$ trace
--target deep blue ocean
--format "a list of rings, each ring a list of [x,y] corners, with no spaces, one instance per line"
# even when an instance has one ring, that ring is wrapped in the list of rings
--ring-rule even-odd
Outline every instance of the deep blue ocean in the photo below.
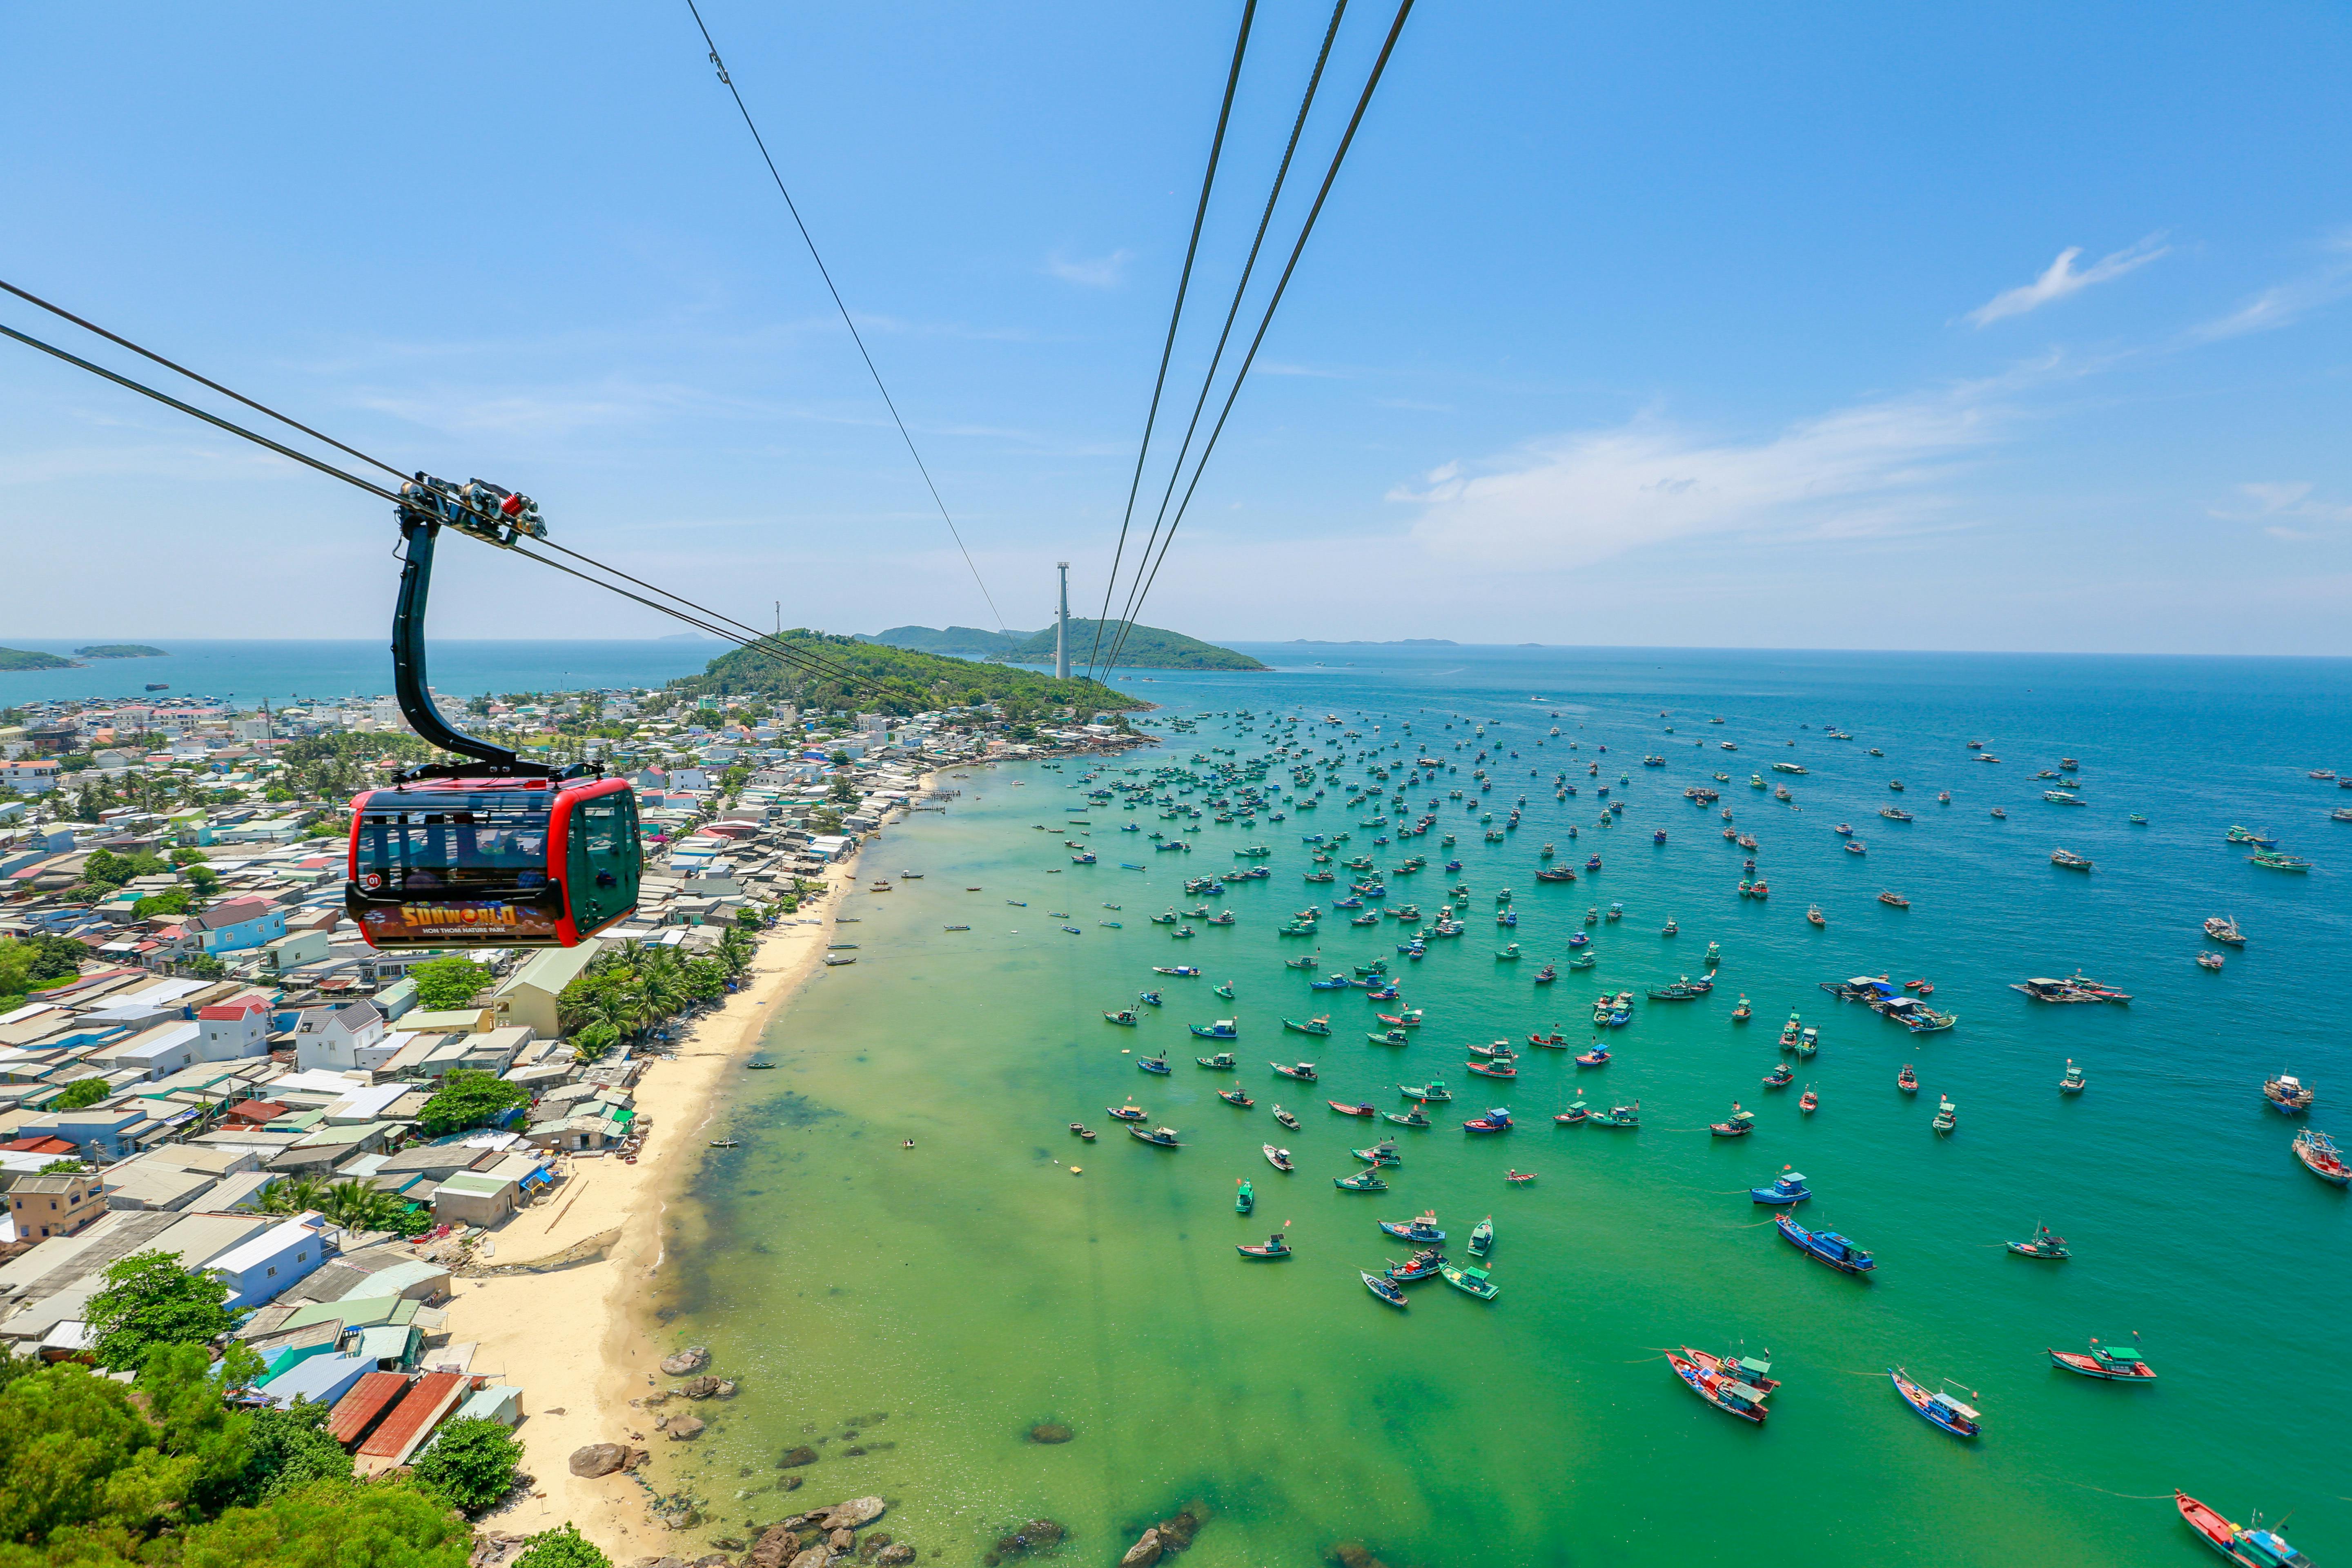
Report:
[[[394,685],[388,640],[207,640],[97,637],[61,640],[0,637],[5,646],[71,657],[76,647],[135,640],[166,649],[166,657],[88,660],[82,668],[0,673],[0,707],[57,698],[125,698],[180,701],[206,696],[250,706],[264,698],[279,706],[293,700],[389,694]],[[709,640],[560,641],[436,639],[429,649],[428,678],[436,689],[457,695],[660,685],[669,679],[695,673],[731,646]],[[168,692],[146,693],[149,682],[165,683]]]

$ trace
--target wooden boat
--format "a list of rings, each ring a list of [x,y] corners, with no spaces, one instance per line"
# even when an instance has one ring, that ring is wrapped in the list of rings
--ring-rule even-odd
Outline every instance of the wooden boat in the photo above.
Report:
[[[1466,1121],[1463,1124],[1465,1131],[1474,1133],[1496,1133],[1508,1131],[1512,1125],[1511,1116],[1507,1108],[1492,1108],[1483,1116]]]
[[[1386,1030],[1367,1032],[1366,1037],[1369,1042],[1378,1045],[1404,1046],[1411,1043],[1411,1037],[1403,1028],[1391,1028]]]
[[[2061,1352],[2050,1348],[2045,1351],[2055,1365],[2078,1374],[2100,1380],[2146,1384],[2155,1382],[2158,1375],[2144,1359],[2137,1345],[2121,1351],[2092,1338],[2088,1353]]]
[[[1922,1417],[1947,1433],[1970,1439],[1981,1434],[1979,1413],[1941,1390],[1931,1393],[1909,1378],[1902,1367],[1887,1369],[1897,1394]]]
[[[1492,1216],[1488,1215],[1481,1220],[1472,1232],[1468,1241],[1468,1249],[1473,1257],[1485,1258],[1494,1245],[1495,1232]]]
[[[1391,1305],[1402,1310],[1409,1307],[1409,1300],[1401,1288],[1383,1275],[1376,1275],[1360,1270],[1360,1276],[1368,1289],[1377,1297]]]
[[[1254,1186],[1246,1177],[1237,1180],[1235,1208],[1237,1213],[1245,1215],[1253,1212],[1255,1204]]]
[[[1537,1179],[1537,1173],[1520,1173],[1514,1168],[1506,1172],[1506,1182],[1515,1184],[1526,1184]]]
[[[1752,1007],[1744,994],[1730,1016],[1734,1022],[1745,1023],[1752,1016]]]
[[[1709,1131],[1712,1135],[1720,1138],[1730,1138],[1747,1136],[1754,1131],[1755,1113],[1744,1110],[1735,1101],[1731,1113],[1722,1121],[1710,1124]]]
[[[1279,1075],[1302,1081],[1314,1082],[1318,1077],[1313,1063],[1300,1062],[1292,1067],[1270,1061],[1269,1066]]]
[[[1376,1108],[1366,1102],[1347,1103],[1335,1100],[1327,1100],[1327,1105],[1335,1111],[1352,1117],[1371,1118],[1378,1114]]]
[[[1578,1125],[1591,1119],[1591,1113],[1585,1102],[1580,1100],[1554,1116],[1555,1122],[1561,1125]]]
[[[2078,1094],[2086,1088],[2087,1080],[2084,1070],[2070,1058],[2065,1072],[2058,1085],[2059,1091],[2064,1094]]]
[[[1499,1288],[1492,1282],[1486,1269],[1474,1265],[1458,1266],[1448,1263],[1440,1266],[1439,1275],[1451,1286],[1481,1300],[1493,1300],[1499,1293]]]
[[[1629,1105],[1612,1107],[1607,1111],[1591,1111],[1587,1119],[1590,1124],[1597,1127],[1624,1129],[1637,1129],[1640,1123],[1640,1102],[1637,1100]]]
[[[1140,1070],[1160,1075],[1169,1075],[1171,1070],[1164,1051],[1156,1057],[1139,1058],[1136,1064]]]
[[[1769,1089],[1785,1088],[1793,1080],[1793,1067],[1784,1061],[1761,1079],[1762,1085]]]
[[[1132,1009],[1123,1009],[1116,1013],[1106,1011],[1103,1016],[1108,1022],[1123,1026],[1134,1026],[1139,1023],[1139,1015]]]
[[[1299,1124],[1295,1115],[1277,1104],[1272,1108],[1271,1115],[1282,1125],[1293,1131],[1298,1130]]]
[[[2071,1256],[2063,1239],[2049,1230],[2047,1226],[2038,1225],[2034,1236],[2027,1241],[2004,1243],[2008,1251],[2022,1256],[2042,1259],[2062,1260]]]
[[[1675,1372],[1695,1394],[1717,1408],[1759,1425],[1764,1424],[1768,1414],[1764,1405],[1766,1391],[1706,1369],[1669,1351],[1664,1356]]]
[[[1177,1130],[1166,1127],[1147,1128],[1141,1125],[1130,1123],[1128,1130],[1131,1137],[1157,1147],[1173,1148],[1181,1146],[1179,1141]]]
[[[1514,1079],[1517,1075],[1517,1068],[1508,1061],[1474,1061],[1465,1064],[1466,1070],[1476,1075],[1498,1079]]]
[[[1417,1008],[1405,1011],[1398,1015],[1376,1014],[1377,1021],[1393,1027],[1418,1027],[1423,1020],[1423,1012]]]
[[[2284,1114],[2294,1115],[2306,1111],[2315,1101],[2315,1091],[2293,1075],[2281,1074],[2264,1082],[2263,1091],[2267,1102]]]
[[[1401,1113],[1392,1111],[1381,1113],[1386,1120],[1395,1124],[1411,1127],[1424,1128],[1432,1125],[1423,1107],[1417,1104],[1412,1111]]]
[[[1303,1022],[1285,1017],[1282,1022],[1285,1029],[1311,1036],[1328,1037],[1332,1032],[1328,1015],[1316,1016]]]
[[[1148,1120],[1148,1111],[1137,1106],[1130,1100],[1125,1106],[1115,1108],[1107,1108],[1108,1113],[1115,1119],[1129,1122],[1139,1122]]]
[[[1400,1265],[1391,1261],[1386,1271],[1387,1277],[1399,1284],[1414,1282],[1435,1276],[1445,1261],[1443,1253],[1433,1247],[1418,1251],[1406,1263]]]
[[[1085,1141],[1091,1142],[1096,1140],[1097,1134],[1082,1123],[1074,1121],[1068,1124],[1068,1131]]]
[[[1940,1097],[1939,1108],[1932,1122],[1933,1129],[1940,1134],[1948,1134],[1956,1129],[1957,1121],[1957,1106],[1946,1097]]]
[[[2298,1133],[2290,1146],[2295,1155],[2314,1174],[2333,1184],[2341,1186],[2352,1182],[2352,1166],[2347,1166],[2329,1135],[2314,1129],[2306,1128]]]
[[[1261,1246],[1237,1245],[1237,1253],[1245,1258],[1265,1260],[1279,1260],[1292,1256],[1292,1251],[1280,1233],[1275,1233]]]
[[[1875,1260],[1866,1249],[1860,1248],[1837,1232],[1811,1230],[1795,1221],[1790,1215],[1783,1213],[1775,1215],[1775,1226],[1783,1238],[1814,1259],[1847,1274],[1859,1275],[1875,1270]]]
[[[2061,847],[2053,850],[2051,856],[2052,864],[2064,868],[2076,869],[2087,872],[2095,868],[2095,863],[2090,858]]]
[[[1414,1219],[1407,1222],[1377,1221],[1380,1229],[1391,1236],[1418,1243],[1443,1242],[1447,1233],[1436,1226],[1437,1215],[1433,1209],[1425,1211]]]
[[[1807,1089],[1800,1096],[1799,1106],[1801,1114],[1811,1115],[1815,1112],[1819,1106],[1819,1097],[1809,1084]]]
[[[1906,1063],[1900,1071],[1896,1081],[1898,1089],[1906,1094],[1916,1094],[1918,1089],[1918,1080],[1914,1068]]]
[[[1433,1079],[1426,1085],[1415,1086],[1398,1085],[1400,1092],[1409,1098],[1426,1102],[1444,1102],[1452,1100],[1453,1095],[1442,1080]]]
[[[1226,999],[1234,999],[1234,994],[1231,982],[1223,983],[1213,988],[1215,994]]]
[[[1168,966],[1155,966],[1151,967],[1154,973],[1180,977],[1199,977],[1202,973],[1198,967],[1188,965]]]
[[[1795,1048],[1800,1058],[1809,1058],[1817,1054],[1819,1047],[1817,1027],[1807,1026],[1801,1032]]]
[[[1233,1069],[1237,1064],[1231,1052],[1222,1052],[1211,1057],[1195,1057],[1196,1064],[1203,1068],[1214,1069]]]
[[[1564,1035],[1555,1032],[1548,1037],[1535,1033],[1528,1035],[1528,1042],[1530,1046],[1544,1047],[1565,1047],[1568,1043]]]
[[[1368,1169],[1348,1177],[1332,1179],[1334,1187],[1346,1191],[1366,1193],[1383,1192],[1389,1190],[1389,1184],[1380,1178],[1376,1169]]]
[[[2222,969],[2224,962],[2223,955],[2218,952],[2201,952],[2196,955],[2195,963],[2201,967],[2213,972],[2218,972]]]
[[[1156,1007],[1164,1005],[1163,993],[1157,991],[1144,991],[1139,993],[1138,1001]]]
[[[1349,1151],[1354,1157],[1373,1166],[1399,1165],[1402,1163],[1401,1154],[1392,1140],[1383,1139],[1377,1144]]]
[[[1235,1107],[1246,1109],[1255,1106],[1255,1100],[1238,1087],[1230,1089],[1218,1091],[1218,1098]]]
[[[1803,1174],[1785,1167],[1770,1187],[1750,1188],[1752,1203],[1771,1205],[1789,1205],[1806,1201],[1812,1195]]]
[[[2241,947],[2245,946],[2246,939],[2232,916],[2212,916],[2204,921],[2204,931],[2210,939],[2228,945]]]
[[[1893,907],[1906,909],[1911,907],[1907,898],[1894,892],[1883,890],[1877,897],[1879,901]]]

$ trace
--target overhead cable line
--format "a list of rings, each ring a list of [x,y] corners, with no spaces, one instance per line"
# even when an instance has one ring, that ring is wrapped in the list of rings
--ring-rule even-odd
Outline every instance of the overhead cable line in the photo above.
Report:
[[[841,296],[740,93],[735,85],[693,0],[686,2],[706,43],[709,59],[721,83],[728,89],[815,265],[942,518],[986,602],[1000,631],[1004,622],[939,490]]]
[[[1134,605],[1138,616],[1169,550],[1268,330],[1382,76],[1414,1],[1400,0],[1399,7],[1274,291],[1267,303],[1246,353],[1235,374],[1219,416],[1194,466],[1191,479]],[[1114,663],[1135,620],[1129,615],[1113,651]]]
[[[1107,581],[1101,615],[1097,617],[1087,668],[1091,679],[1100,647],[1103,625],[1117,582],[1127,538],[1192,271],[1255,16],[1256,0],[1245,0],[1171,312],[1113,561]]]
[[[550,547],[603,572],[685,606],[683,610],[648,599],[547,558],[509,546],[512,552],[624,596],[748,649],[761,652],[807,674],[824,676],[853,686],[865,682],[854,670],[774,637],[678,595],[661,589],[586,555],[550,542]],[[3,335],[399,506],[404,502],[400,493],[27,334],[0,323]],[[2,281],[0,286],[150,358],[378,468],[406,479],[403,471],[313,430],[90,323]]]
[[[1177,482],[1182,474],[1185,461],[1251,278],[1349,1],[1337,0],[1320,50],[1307,83],[1247,257],[1176,458],[1171,467],[1168,482],[1137,568],[1120,619],[1123,626],[1130,626],[1144,580],[1144,563],[1150,561]],[[1124,633],[1115,641],[1123,647]]]

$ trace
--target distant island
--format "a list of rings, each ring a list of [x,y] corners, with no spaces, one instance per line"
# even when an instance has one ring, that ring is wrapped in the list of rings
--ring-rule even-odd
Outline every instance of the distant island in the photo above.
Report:
[[[5,647],[0,647],[0,671],[46,670],[76,668],[75,661],[49,653]]]
[[[93,645],[78,648],[74,651],[79,657],[100,658],[128,658],[168,656],[165,650],[146,645],[124,643],[117,644]]]
[[[1377,641],[1360,639],[1342,641],[1300,638],[1290,640],[1293,646],[1336,647],[1461,647],[1454,639],[1425,637]]]
[[[1034,633],[992,633],[976,628],[953,626],[941,630],[919,626],[901,626],[856,640],[915,651],[1001,662],[1029,664],[1050,663],[1055,657],[1055,631],[1052,626]],[[1263,670],[1270,668],[1250,656],[1173,631],[1135,624],[1118,658],[1120,668]],[[1069,624],[1070,655],[1074,667],[1082,667],[1098,647],[1106,656],[1126,622],[1074,619]],[[1102,627],[1097,646],[1097,626]]]

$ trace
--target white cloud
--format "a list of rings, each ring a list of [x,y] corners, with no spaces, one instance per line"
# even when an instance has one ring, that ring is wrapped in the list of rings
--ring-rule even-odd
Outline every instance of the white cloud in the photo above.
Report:
[[[2251,508],[2209,508],[2209,514],[2219,520],[2236,522],[2264,523],[2264,532],[2280,539],[2299,540],[2318,537],[2315,532],[2289,526],[2286,519],[2315,523],[2352,523],[2352,507],[2310,500],[2315,486],[2305,481],[2262,481],[2239,484],[2237,490],[2252,503]]]
[[[2116,279],[2166,254],[2169,247],[2161,243],[2163,236],[2158,233],[2106,257],[2077,272],[2073,265],[2083,253],[2081,247],[2066,247],[2033,282],[2003,291],[1970,313],[1968,318],[1980,329],[1999,320],[2026,313],[2095,284]]]
[[[2190,330],[2189,337],[2195,342],[2211,342],[2284,327],[2307,312],[2352,293],[2352,231],[2338,231],[2322,242],[2328,259],[2303,276],[2263,290],[2231,313]]]
[[[1531,572],[1585,564],[1627,552],[1692,536],[1738,533],[1847,538],[1922,527],[1952,503],[1941,486],[1968,455],[1989,441],[2003,411],[1986,399],[1987,383],[1946,392],[1866,404],[1801,422],[1768,439],[1748,443],[1706,440],[1647,415],[1622,426],[1537,443],[1467,474],[1455,463],[1431,472],[1421,489],[1399,489],[1389,496],[1423,508],[1411,534],[1440,560]]]
[[[1046,258],[1045,269],[1050,275],[1067,282],[1105,289],[1115,288],[1122,281],[1127,265],[1133,258],[1133,252],[1121,247],[1104,257],[1094,258],[1070,258],[1057,252]]]

